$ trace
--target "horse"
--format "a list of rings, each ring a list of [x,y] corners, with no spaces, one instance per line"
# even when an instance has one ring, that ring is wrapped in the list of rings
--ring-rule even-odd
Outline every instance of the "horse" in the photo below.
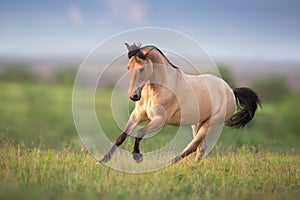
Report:
[[[131,100],[135,102],[135,107],[131,114],[125,127],[111,148],[100,161],[103,162],[108,162],[115,151],[125,140],[129,136],[139,123],[148,120],[150,122],[137,131],[135,137],[135,141],[132,153],[133,159],[138,163],[143,161],[143,156],[140,150],[140,142],[146,135],[161,129],[166,125],[183,126],[191,125],[193,132],[193,139],[182,152],[169,162],[175,163],[192,153],[196,151],[195,161],[202,159],[206,149],[205,136],[215,127],[223,123],[233,128],[243,128],[248,122],[252,120],[259,104],[261,107],[260,99],[254,90],[244,87],[231,89],[229,85],[222,79],[216,76],[208,74],[204,74],[195,76],[186,74],[176,66],[174,66],[158,47],[152,45],[144,46],[134,44],[130,45],[125,43],[128,50],[128,57],[129,61],[127,67],[130,74],[130,80],[128,94]]]

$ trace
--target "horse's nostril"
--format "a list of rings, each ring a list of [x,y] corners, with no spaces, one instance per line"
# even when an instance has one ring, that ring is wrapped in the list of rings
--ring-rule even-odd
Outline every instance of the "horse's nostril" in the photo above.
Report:
[[[140,100],[140,96],[136,94],[131,97],[130,98],[131,100],[136,101]]]

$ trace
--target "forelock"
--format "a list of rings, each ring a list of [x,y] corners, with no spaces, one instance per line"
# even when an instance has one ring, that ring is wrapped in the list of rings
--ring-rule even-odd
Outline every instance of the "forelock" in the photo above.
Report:
[[[141,51],[141,44],[137,44],[133,43],[132,45],[127,45],[128,51],[128,56],[129,60],[132,56],[138,55],[137,56],[143,59],[147,59],[145,57]]]

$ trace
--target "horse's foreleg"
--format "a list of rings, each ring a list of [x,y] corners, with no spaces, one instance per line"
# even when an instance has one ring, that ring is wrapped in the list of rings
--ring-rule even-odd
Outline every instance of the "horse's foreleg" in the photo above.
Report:
[[[143,161],[143,156],[140,152],[140,142],[144,136],[150,133],[160,129],[164,127],[165,121],[163,117],[158,117],[160,116],[153,118],[150,123],[149,123],[142,128],[138,130],[136,135],[135,140],[134,148],[132,153],[133,157],[134,160],[138,163]]]
[[[140,152],[140,147],[139,149],[140,141],[143,139],[141,138],[136,137],[135,140],[134,148],[132,154],[134,160],[138,163],[142,162],[143,160],[143,156]]]
[[[111,148],[104,156],[101,160],[101,162],[105,162],[109,161],[116,150],[125,140],[127,137],[134,129],[137,125],[138,124],[135,119],[131,116],[131,117],[127,123],[127,124],[124,130],[119,136],[112,147]]]

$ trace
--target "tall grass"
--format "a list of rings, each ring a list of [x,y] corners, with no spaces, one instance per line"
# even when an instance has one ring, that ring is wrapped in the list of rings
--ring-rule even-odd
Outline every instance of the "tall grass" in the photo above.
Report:
[[[28,147],[23,144],[16,144],[7,142],[0,147],[0,186],[0,199],[14,199],[18,198],[35,199],[60,199],[64,198],[71,199],[127,199],[136,198],[151,199],[155,198],[164,199],[197,199],[201,198],[216,199],[246,199],[250,198],[287,199],[297,199],[300,191],[300,165],[299,152],[291,150],[281,154],[276,152],[262,151],[257,153],[249,151],[249,147],[240,148],[240,152],[233,152],[229,151],[223,152],[216,151],[199,163],[195,163],[189,158],[158,171],[145,174],[130,174],[113,170],[103,165],[96,165],[95,161],[84,149],[74,150],[66,147],[60,150],[43,147],[38,148]]]

